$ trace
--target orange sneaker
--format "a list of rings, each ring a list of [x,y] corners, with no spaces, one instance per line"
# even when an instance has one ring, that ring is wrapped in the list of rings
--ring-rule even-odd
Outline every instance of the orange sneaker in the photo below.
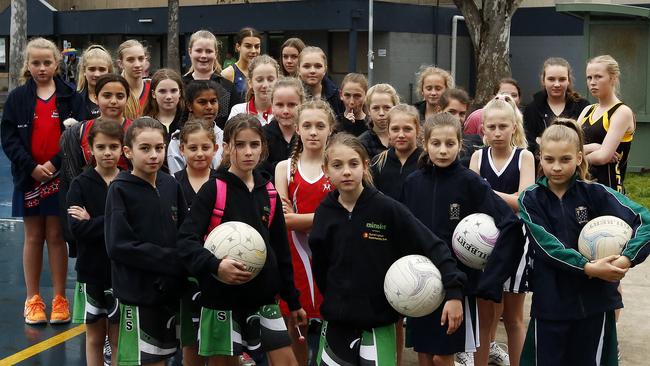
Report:
[[[52,310],[50,318],[50,324],[61,324],[70,322],[71,319],[70,314],[68,302],[66,298],[56,294],[52,302]]]
[[[43,324],[47,322],[45,311],[45,304],[42,298],[38,294],[25,301],[24,312],[25,323],[30,325]]]

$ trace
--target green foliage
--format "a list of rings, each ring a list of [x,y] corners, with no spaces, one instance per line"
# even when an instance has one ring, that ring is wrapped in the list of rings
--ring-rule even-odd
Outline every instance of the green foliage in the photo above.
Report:
[[[650,172],[644,173],[627,173],[624,184],[627,196],[631,199],[638,203],[643,205],[647,208],[650,208]]]

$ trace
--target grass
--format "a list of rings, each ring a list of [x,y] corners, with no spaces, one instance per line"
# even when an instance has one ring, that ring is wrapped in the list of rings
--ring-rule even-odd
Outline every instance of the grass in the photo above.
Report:
[[[646,172],[644,173],[627,173],[625,179],[625,183],[624,183],[627,196],[634,201],[650,209],[650,172]]]

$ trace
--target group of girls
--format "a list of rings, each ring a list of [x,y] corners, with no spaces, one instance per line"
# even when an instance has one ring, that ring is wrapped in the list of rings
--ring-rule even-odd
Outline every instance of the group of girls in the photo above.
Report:
[[[88,365],[100,365],[105,337],[109,339],[115,364],[162,364],[177,351],[175,323],[179,325],[185,365],[232,365],[246,349],[267,352],[259,361],[279,365],[399,364],[404,339],[402,318],[388,304],[383,293],[383,277],[388,267],[403,254],[426,254],[441,271],[446,300],[432,315],[407,320],[406,344],[416,350],[420,365],[454,365],[454,361],[487,365],[501,349],[493,343],[496,323],[504,316],[511,364],[582,364],[586,358],[602,357],[615,365],[615,342],[600,341],[601,330],[615,341],[612,311],[623,305],[615,286],[630,266],[642,262],[649,252],[648,211],[616,192],[584,181],[588,161],[597,180],[621,191],[634,127],[633,112],[616,97],[620,72],[612,57],[593,58],[587,66],[588,87],[599,103],[582,108],[578,124],[564,119],[552,126],[552,117],[580,110],[581,100],[571,89],[571,69],[562,59],[548,59],[541,76],[545,89],[522,114],[517,103],[520,93],[515,80],[503,80],[495,98],[482,109],[478,132],[465,132],[470,100],[444,69],[423,67],[417,80],[424,101],[414,106],[403,105],[391,84],[370,86],[361,74],[348,74],[339,88],[327,77],[327,57],[321,49],[291,38],[282,46],[280,63],[260,53],[261,35],[247,27],[237,35],[238,62],[222,71],[217,61],[218,40],[207,30],[192,34],[188,50],[193,68],[183,77],[169,68],[156,71],[151,80],[142,78],[148,50],[133,39],[119,46],[116,62],[123,74],[112,74],[112,56],[101,46],[88,47],[80,63],[79,94],[56,74],[60,53],[53,43],[41,38],[30,41],[25,51],[25,85],[10,93],[2,120],[2,145],[11,162],[14,180],[13,215],[25,217],[24,265],[27,294],[24,316],[27,324],[46,324],[45,304],[38,291],[44,244],[47,240],[54,288],[50,323],[78,322],[87,324],[86,353]],[[261,233],[268,249],[265,267],[254,280],[242,264],[230,258],[218,259],[203,248],[203,239],[218,224],[230,221],[244,221]],[[501,233],[484,273],[463,266],[449,248],[455,226],[473,212],[491,215]],[[627,219],[636,233],[622,254],[589,263],[575,251],[577,234],[588,219],[610,213]],[[77,283],[72,317],[65,297],[66,243],[77,245]],[[533,297],[532,325],[525,336],[523,304],[528,282],[541,295]],[[552,221],[550,213],[565,210],[568,220]],[[535,183],[535,155],[540,156],[541,178]],[[538,263],[528,280],[527,259],[531,256]],[[569,284],[554,288],[560,276]],[[590,306],[575,307],[584,296]],[[565,352],[547,352],[553,346]]]

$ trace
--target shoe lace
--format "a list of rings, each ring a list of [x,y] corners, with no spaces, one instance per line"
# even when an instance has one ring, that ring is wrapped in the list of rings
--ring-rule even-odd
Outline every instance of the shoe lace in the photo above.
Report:
[[[60,312],[67,310],[68,306],[67,300],[65,298],[61,297],[56,297],[52,305],[53,311]]]
[[[460,363],[464,364],[468,364],[473,358],[469,353],[465,352],[461,352],[456,354],[456,357],[459,362]]]
[[[39,310],[41,311],[45,311],[45,304],[42,300],[38,299],[33,299],[28,302],[27,307],[27,311],[28,315],[32,315]]]

